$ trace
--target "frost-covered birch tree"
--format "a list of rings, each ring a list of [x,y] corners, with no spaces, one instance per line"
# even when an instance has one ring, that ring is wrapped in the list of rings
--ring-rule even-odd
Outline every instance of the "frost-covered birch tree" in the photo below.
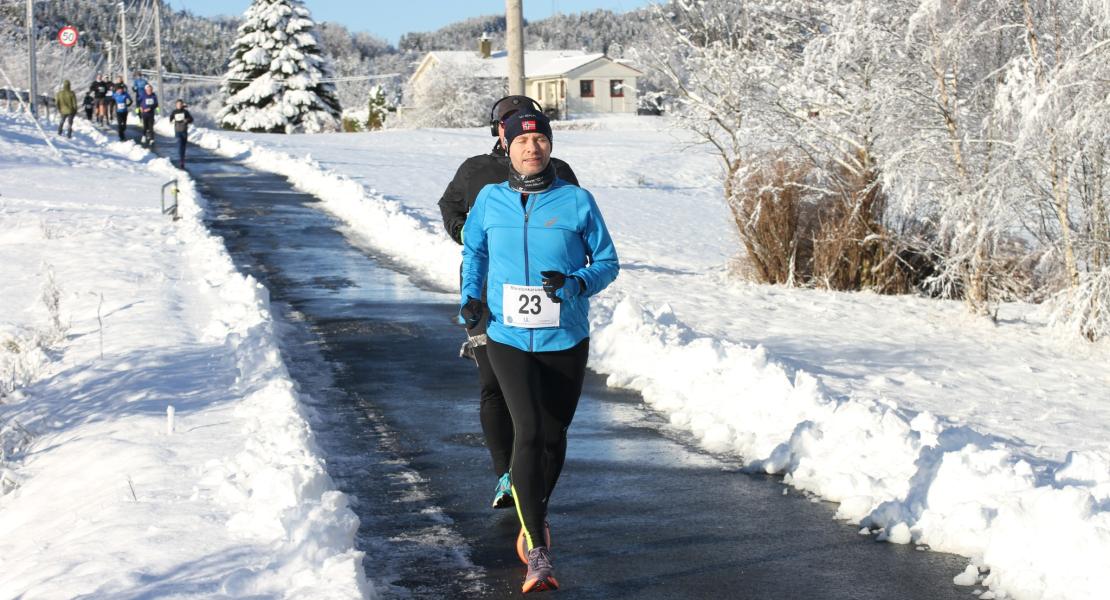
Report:
[[[338,128],[340,107],[336,98],[333,84],[320,81],[331,76],[331,70],[322,54],[308,9],[298,0],[253,0],[245,15],[232,51],[229,67],[224,79],[223,90],[227,98],[218,118],[222,126],[233,129],[260,132],[308,132],[333,131]]]
[[[898,104],[907,126],[897,140],[900,150],[892,152],[887,175],[892,191],[932,224],[931,243],[938,259],[931,287],[945,297],[963,297],[974,312],[986,314],[998,300],[1013,299],[1027,290],[1018,273],[1023,246],[1011,201],[1011,182],[1004,178],[1006,160],[1012,159],[999,128],[995,97],[1002,80],[1000,73],[1013,49],[1016,39],[1007,1],[914,0],[892,3],[891,10],[901,9],[905,79],[897,87]]]
[[[1110,223],[1106,201],[1110,129],[1110,5],[1091,0],[1069,3],[1046,0],[1019,0],[1024,45],[1010,61],[999,97],[1000,114],[1013,139],[1014,162],[1013,176],[1023,182],[1021,204],[1029,232],[1048,252],[1044,262],[1048,276],[1043,292],[1055,291],[1055,320],[1070,331],[1091,339],[1110,337]]]

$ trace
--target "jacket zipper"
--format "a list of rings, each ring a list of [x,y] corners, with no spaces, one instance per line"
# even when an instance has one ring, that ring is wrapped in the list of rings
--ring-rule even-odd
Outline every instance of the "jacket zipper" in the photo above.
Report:
[[[526,196],[525,202],[523,236],[524,254],[524,272],[525,286],[530,285],[529,272],[528,233],[528,225],[531,209],[533,205],[534,195],[529,195],[521,194]],[[534,330],[529,327],[529,352],[534,352]]]

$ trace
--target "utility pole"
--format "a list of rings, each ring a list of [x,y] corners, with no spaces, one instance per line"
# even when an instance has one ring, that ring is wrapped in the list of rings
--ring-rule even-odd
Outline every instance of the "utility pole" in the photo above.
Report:
[[[126,23],[125,2],[119,2],[120,14],[121,42],[121,60],[122,72],[125,82],[129,73],[128,68],[128,57],[127,53],[128,45]]]
[[[105,71],[110,73],[113,61],[113,41],[106,41],[107,53],[107,61],[104,70]]]
[[[522,0],[506,0],[506,39],[509,67],[508,78],[510,95],[525,95],[525,89],[522,18]]]
[[[160,22],[160,0],[153,0],[154,20],[154,25],[156,60],[157,84],[156,93],[160,95],[163,99],[167,98],[163,89],[163,77]]]
[[[33,0],[27,0],[27,28],[29,72],[29,105],[32,116],[37,116],[37,99],[38,93],[37,76],[36,53],[36,39],[34,21],[33,4]]]

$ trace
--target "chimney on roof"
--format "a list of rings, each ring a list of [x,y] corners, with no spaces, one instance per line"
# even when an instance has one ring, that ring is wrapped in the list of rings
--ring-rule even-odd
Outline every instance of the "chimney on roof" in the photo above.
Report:
[[[481,37],[479,40],[479,53],[482,58],[489,58],[491,55],[491,46],[492,42],[488,37],[487,32],[483,32]]]

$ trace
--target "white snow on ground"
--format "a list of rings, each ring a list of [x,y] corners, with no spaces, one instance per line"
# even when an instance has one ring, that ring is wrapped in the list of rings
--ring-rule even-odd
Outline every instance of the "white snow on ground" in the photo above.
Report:
[[[40,598],[99,597],[308,597],[357,598],[373,595],[352,542],[359,522],[327,475],[296,390],[277,351],[266,291],[251,279],[237,273],[220,240],[209,234],[202,224],[203,204],[187,177],[132,143],[113,143],[82,121],[72,142],[54,138],[63,157],[54,157],[24,116],[0,112],[0,356],[0,579],[0,597]],[[181,221],[160,214],[160,184],[181,177]]]
[[[647,118],[572,123],[573,130],[556,129],[554,154],[570,162],[585,187],[595,192],[623,261],[621,277],[594,301],[591,365],[616,385],[639,390],[653,407],[711,451],[736,456],[753,469],[782,474],[795,487],[840,503],[838,515],[889,541],[924,545],[969,556],[969,570],[953,575],[955,583],[982,586],[985,598],[1101,598],[1110,587],[1110,355],[1107,345],[1070,346],[1046,334],[1035,306],[1003,306],[998,323],[967,316],[960,303],[750,285],[732,274],[739,244],[722,201],[714,159],[662,129],[662,120]],[[460,249],[442,234],[436,201],[464,157],[488,150],[493,140],[481,130],[423,130],[311,136],[275,136],[197,132],[196,142],[259,168],[287,175],[298,187],[317,195],[365,241],[446,290],[455,287]]]

